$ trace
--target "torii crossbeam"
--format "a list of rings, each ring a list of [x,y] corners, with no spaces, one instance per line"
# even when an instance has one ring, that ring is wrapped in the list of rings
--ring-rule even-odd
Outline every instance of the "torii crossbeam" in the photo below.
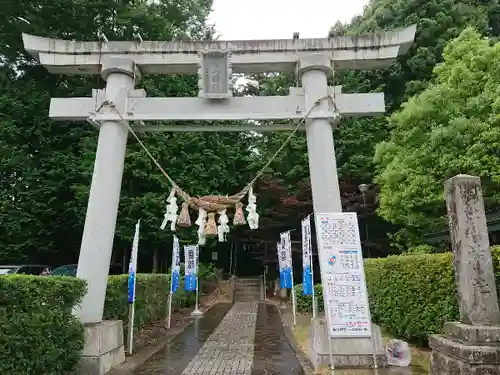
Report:
[[[24,47],[52,73],[81,75],[100,74],[107,81],[106,90],[94,90],[93,96],[88,98],[55,98],[51,100],[50,117],[57,120],[88,120],[99,127],[99,138],[79,261],[77,275],[88,282],[88,291],[78,313],[84,323],[101,323],[120,192],[128,131],[122,120],[132,122],[138,131],[180,131],[175,125],[163,126],[137,125],[133,122],[168,120],[301,120],[310,112],[305,124],[314,208],[315,212],[338,212],[342,210],[335,157],[332,123],[339,119],[339,114],[346,116],[373,116],[384,112],[384,98],[382,93],[368,94],[344,94],[340,88],[327,87],[327,79],[332,70],[386,68],[400,55],[406,53],[413,41],[416,27],[412,26],[401,30],[354,37],[336,36],[331,38],[245,41],[221,41],[165,42],[161,41],[115,42],[101,41],[87,42],[58,40],[23,34]],[[289,96],[280,97],[232,97],[231,73],[254,73],[258,72],[296,72],[302,84],[302,88],[291,88]],[[145,90],[134,90],[135,81],[144,73],[151,74],[197,73],[199,77],[199,98],[146,98]],[[247,125],[228,127],[227,131],[246,130],[267,131],[286,130],[295,125],[284,125],[261,127]],[[210,126],[185,126],[184,131],[214,131]],[[114,103],[114,111],[106,107],[100,108],[103,100]],[[321,101],[315,106],[318,99],[327,97],[331,99]],[[226,131],[223,127],[218,125],[217,130]]]

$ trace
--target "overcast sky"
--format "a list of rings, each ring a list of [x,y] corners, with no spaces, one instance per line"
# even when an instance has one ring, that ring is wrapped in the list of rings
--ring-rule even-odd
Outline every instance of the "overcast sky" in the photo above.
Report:
[[[294,32],[300,32],[300,38],[316,38],[327,37],[330,27],[334,25],[336,21],[347,22],[355,15],[361,13],[368,0],[214,0],[214,10],[209,20],[216,25],[216,29],[222,39],[242,40],[247,39],[291,39]]]

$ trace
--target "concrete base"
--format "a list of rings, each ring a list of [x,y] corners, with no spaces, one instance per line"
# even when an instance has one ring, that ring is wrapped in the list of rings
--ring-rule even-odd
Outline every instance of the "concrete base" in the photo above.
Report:
[[[190,315],[192,317],[197,317],[195,318],[203,316],[203,312],[198,309],[194,310],[193,310]]]
[[[330,339],[328,333],[327,324],[324,317],[320,317],[312,320],[309,332],[309,342],[308,357],[317,371],[321,366],[330,365],[329,345],[327,340],[331,340],[332,355],[333,363],[336,369],[343,368],[373,368],[375,364],[374,361],[374,352],[375,352],[377,368],[388,367],[385,351],[379,326],[372,324],[372,332],[373,338],[340,338]]]
[[[449,322],[444,324],[442,335],[432,335],[429,339],[429,345],[432,350],[430,375],[500,375],[500,327],[480,326],[473,326],[460,323]]]
[[[104,321],[100,323],[85,326],[85,343],[81,358],[74,375],[103,375],[107,373],[111,370],[125,361],[124,344],[123,325],[123,321]]]

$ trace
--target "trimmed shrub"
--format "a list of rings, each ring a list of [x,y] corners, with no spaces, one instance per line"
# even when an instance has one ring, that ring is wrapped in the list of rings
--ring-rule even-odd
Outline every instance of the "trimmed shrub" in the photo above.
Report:
[[[454,321],[458,319],[458,309],[451,252],[443,254],[426,254],[395,256],[384,258],[365,260],[365,269],[371,312],[373,321],[381,326],[383,330],[400,338],[417,343],[427,343],[428,334],[440,332],[445,321]],[[297,290],[298,311],[312,311],[312,299],[302,295],[302,285],[298,285]],[[492,249],[495,269],[500,270],[500,247]],[[321,296],[321,286],[316,284],[315,289],[317,295]],[[318,302],[318,308],[323,309],[322,297]],[[497,280],[499,274],[497,270]]]
[[[58,375],[66,374],[73,369],[79,359],[84,342],[83,325],[71,313],[73,307],[80,302],[86,290],[86,285],[84,281],[69,277],[48,277],[17,275],[0,276],[0,374],[12,374],[35,375],[43,374]]]
[[[134,332],[151,325],[165,318],[170,287],[170,275],[166,274],[136,274],[136,293],[134,323]],[[125,337],[128,331],[129,305],[127,300],[128,290],[128,275],[123,275],[109,276],[104,311],[104,320],[123,320]]]
[[[440,332],[445,321],[454,321],[458,319],[458,308],[451,253],[439,254],[394,256],[386,258],[365,260],[365,271],[369,295],[371,312],[373,320],[389,333],[406,340],[419,343],[427,343],[429,334]]]

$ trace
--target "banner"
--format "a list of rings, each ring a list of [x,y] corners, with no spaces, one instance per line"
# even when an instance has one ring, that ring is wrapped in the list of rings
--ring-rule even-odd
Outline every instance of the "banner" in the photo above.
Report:
[[[171,274],[171,292],[174,293],[178,289],[180,280],[180,249],[179,240],[175,235],[173,238],[172,265]]]
[[[139,232],[140,220],[138,220],[135,229],[135,233],[132,246],[131,256],[129,264],[128,287],[128,303],[134,303],[135,301],[136,274],[137,262],[138,254],[139,236]]]
[[[303,273],[303,295],[313,295],[313,286],[312,259],[311,234],[311,228],[310,215],[308,217],[302,220],[302,251]]]
[[[198,245],[189,245],[184,247],[185,271],[185,291],[196,291],[197,287],[197,271],[198,249]]]
[[[280,238],[281,240],[279,245],[278,252],[280,272],[280,288],[289,289],[293,287],[292,259],[291,250],[291,246],[290,231],[280,233]]]

